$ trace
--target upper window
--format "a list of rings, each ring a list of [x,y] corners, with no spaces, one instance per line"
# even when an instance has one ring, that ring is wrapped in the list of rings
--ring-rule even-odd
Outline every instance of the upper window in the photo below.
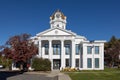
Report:
[[[48,55],[49,51],[49,45],[47,44],[45,44],[44,48],[45,46],[45,55]]]
[[[87,46],[87,54],[92,54],[92,46]]]
[[[80,44],[76,44],[76,55],[79,55],[79,49],[80,51],[79,45]]]
[[[68,55],[70,54],[70,44],[66,44],[65,47],[65,54]]]
[[[99,54],[99,46],[95,46],[95,54]]]
[[[53,44],[53,55],[60,55],[61,51],[60,44]]]

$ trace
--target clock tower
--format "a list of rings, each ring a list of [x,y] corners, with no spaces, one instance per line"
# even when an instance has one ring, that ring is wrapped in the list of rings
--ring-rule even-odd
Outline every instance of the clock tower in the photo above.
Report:
[[[64,29],[66,29],[66,16],[64,16],[64,15],[61,11],[57,10],[50,18],[50,24],[51,28],[55,28],[58,27]]]

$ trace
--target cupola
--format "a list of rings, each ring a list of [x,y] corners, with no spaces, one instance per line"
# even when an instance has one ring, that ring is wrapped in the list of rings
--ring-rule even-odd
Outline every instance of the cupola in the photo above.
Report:
[[[55,28],[58,27],[64,29],[66,29],[66,16],[59,10],[57,10],[57,11],[53,13],[50,17],[50,24],[51,28]]]

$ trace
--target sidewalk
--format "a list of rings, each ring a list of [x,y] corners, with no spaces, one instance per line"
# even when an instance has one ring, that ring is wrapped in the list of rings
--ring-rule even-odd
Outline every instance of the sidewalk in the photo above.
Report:
[[[71,80],[71,78],[66,74],[62,73],[58,70],[54,70],[50,73],[53,74],[51,75],[58,76],[58,80]]]
[[[59,73],[58,76],[58,80],[71,80],[71,79],[68,75],[63,73]]]
[[[43,74],[49,77],[55,77],[55,80],[70,80],[72,79],[66,74],[62,73],[58,70],[54,70],[50,72],[25,72],[28,74]],[[57,79],[56,78],[57,76]]]

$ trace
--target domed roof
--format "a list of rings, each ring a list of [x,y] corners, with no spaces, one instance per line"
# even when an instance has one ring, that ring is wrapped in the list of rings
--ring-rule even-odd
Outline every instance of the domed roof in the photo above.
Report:
[[[59,13],[61,15],[61,19],[66,19],[66,16],[59,10],[55,11],[50,17],[51,21],[52,20],[56,17],[54,16]]]

